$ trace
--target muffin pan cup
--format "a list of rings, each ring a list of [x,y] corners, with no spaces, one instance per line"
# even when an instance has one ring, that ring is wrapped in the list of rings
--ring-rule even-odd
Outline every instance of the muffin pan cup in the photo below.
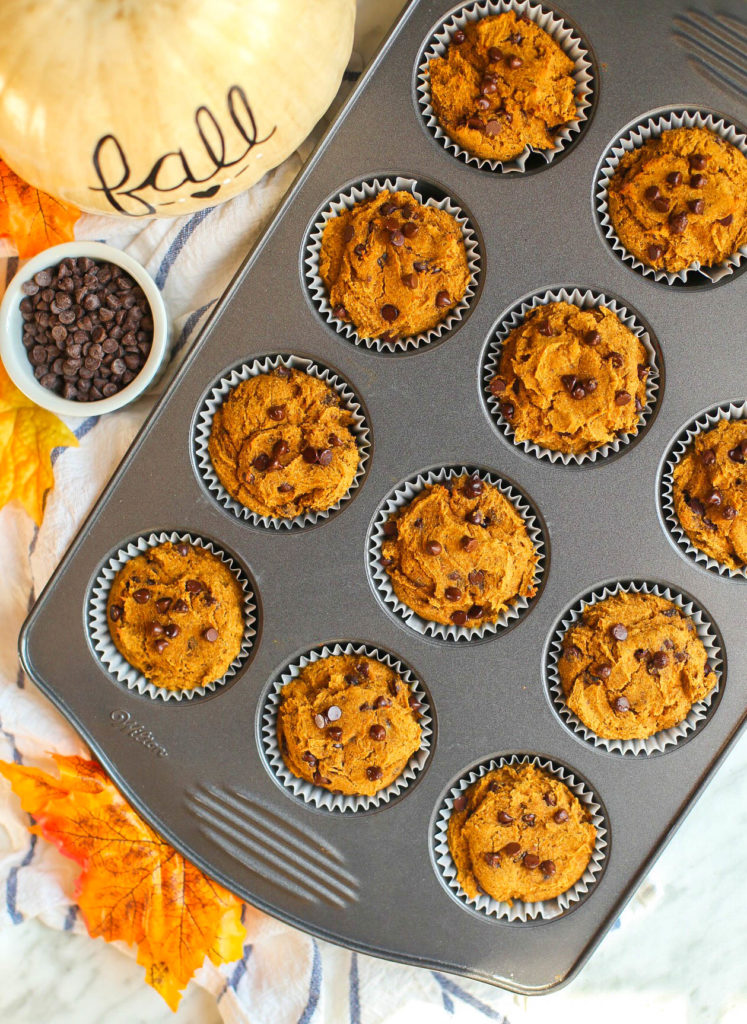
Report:
[[[540,756],[514,754],[488,761],[477,766],[464,775],[448,792],[438,810],[432,842],[432,854],[437,872],[451,894],[464,906],[496,919],[513,923],[524,923],[537,920],[550,921],[564,914],[587,895],[596,883],[602,871],[609,842],[609,829],[600,802],[588,785],[563,766]],[[456,868],[448,845],[448,827],[455,800],[474,783],[488,773],[499,768],[522,764],[532,764],[565,784],[587,809],[591,823],[596,827],[596,838],[589,864],[577,882],[567,890],[551,900],[531,902],[519,900],[497,901],[485,893],[479,893],[476,898],[470,898],[464,891],[458,881]]]
[[[546,675],[549,693],[553,706],[562,720],[575,734],[586,742],[609,753],[628,755],[650,755],[673,749],[679,743],[688,738],[706,722],[709,715],[718,702],[718,696],[724,682],[723,675],[724,669],[722,648],[712,621],[705,611],[684,595],[671,588],[644,582],[621,582],[594,589],[565,613],[550,643],[546,661]],[[715,677],[715,685],[702,701],[695,703],[687,715],[680,723],[645,738],[633,739],[610,739],[599,736],[576,716],[567,705],[558,670],[563,640],[569,630],[580,621],[587,607],[619,593],[652,594],[669,600],[694,622],[698,636],[706,649],[708,660]]]
[[[139,536],[117,550],[100,570],[89,595],[87,614],[89,637],[97,658],[111,677],[128,688],[151,698],[177,702],[206,696],[229,682],[249,656],[257,634],[257,609],[250,583],[237,562],[212,542],[188,533],[163,532]],[[223,676],[213,682],[189,689],[170,689],[155,686],[119,652],[112,640],[108,625],[107,604],[112,583],[117,574],[128,561],[154,547],[169,542],[184,543],[210,551],[227,565],[242,587],[243,601],[244,633],[239,653]]]
[[[320,809],[348,814],[380,807],[402,794],[424,769],[431,750],[432,722],[429,699],[412,670],[393,655],[366,644],[335,643],[310,650],[286,667],[272,684],[265,697],[261,717],[261,730],[263,751],[272,773],[282,786],[296,797]],[[306,666],[326,657],[339,655],[367,656],[379,661],[395,671],[410,688],[412,694],[420,703],[421,746],[411,757],[400,776],[392,783],[374,795],[344,795],[313,784],[296,776],[287,767],[277,744],[277,717],[282,700],[283,687],[295,679]]]
[[[560,154],[575,142],[591,115],[594,99],[594,71],[588,46],[578,31],[550,8],[527,0],[498,0],[498,2],[479,2],[459,6],[443,19],[425,45],[417,71],[417,101],[420,112],[428,131],[449,153],[463,162],[491,172],[524,173],[531,155],[540,155],[548,165]],[[576,119],[566,124],[556,135],[556,149],[541,150],[528,146],[514,159],[501,161],[480,157],[466,150],[453,140],[439,122],[432,105],[429,64],[431,60],[445,56],[454,33],[468,24],[489,16],[510,12],[528,17],[547,33],[573,62],[577,111]]]
[[[364,179],[331,199],[316,219],[311,229],[304,255],[305,279],[310,299],[319,313],[337,332],[356,344],[383,354],[398,354],[419,349],[445,337],[457,327],[468,311],[478,287],[481,268],[481,256],[477,237],[468,217],[448,194],[440,198],[424,197],[420,190],[418,181],[412,178],[399,176],[393,177]],[[322,239],[327,222],[339,216],[343,210],[350,210],[358,203],[369,200],[384,190],[409,192],[422,205],[430,206],[447,212],[455,219],[461,229],[471,279],[464,296],[443,320],[433,328],[412,336],[399,338],[393,343],[387,343],[378,338],[360,337],[354,324],[335,318],[328,296],[327,290],[319,274],[319,268]]]
[[[495,426],[509,441],[531,455],[567,466],[593,464],[622,451],[630,444],[640,439],[655,414],[660,395],[661,380],[660,359],[649,332],[634,313],[616,300],[592,289],[569,289],[559,288],[538,292],[515,304],[501,316],[484,352],[481,375],[485,401]],[[623,434],[614,440],[585,453],[567,453],[546,448],[530,440],[517,442],[513,428],[500,411],[501,401],[490,392],[489,384],[492,378],[499,373],[503,344],[510,333],[523,322],[528,312],[534,307],[562,301],[588,310],[602,306],[610,309],[627,328],[639,338],[647,352],[651,369],[646,381],[646,404],[640,414],[636,432]]]
[[[696,262],[676,273],[658,269],[645,264],[628,251],[617,235],[609,213],[607,193],[609,184],[624,154],[639,148],[653,138],[658,138],[666,130],[695,127],[709,130],[736,147],[747,157],[747,135],[730,120],[705,110],[690,108],[672,108],[643,115],[627,126],[619,136],[610,144],[602,157],[594,183],[594,205],[602,232],[616,255],[638,272],[660,283],[674,284],[716,284],[726,279],[742,266],[747,254],[747,246],[742,246],[721,263],[706,267]]]
[[[351,386],[331,370],[313,360],[294,355],[279,354],[260,358],[236,367],[225,375],[210,389],[197,414],[193,439],[195,463],[199,474],[214,499],[223,507],[238,517],[256,526],[278,529],[302,528],[327,519],[346,504],[364,479],[371,452],[370,430],[360,403]],[[330,508],[317,512],[307,511],[292,518],[262,516],[239,502],[230,495],[217,476],[208,449],[214,415],[238,385],[254,376],[271,372],[281,366],[304,372],[322,381],[334,389],[340,397],[342,406],[351,412],[353,419],[350,428],[358,444],[359,454],[358,466],[353,482],[344,495]]]
[[[697,436],[712,429],[722,420],[747,420],[747,400],[723,403],[698,415],[679,432],[666,454],[658,488],[658,496],[664,528],[679,550],[701,567],[731,580],[747,581],[747,569],[734,569],[718,561],[694,545],[682,527],[675,509],[673,490],[675,469]]]
[[[728,402],[743,404],[746,369],[743,335],[747,274],[734,272],[716,288],[661,287],[610,253],[591,200],[604,151],[642,111],[680,102],[743,124],[747,111],[686,61],[674,31],[686,0],[563,0],[562,16],[579,28],[604,76],[593,116],[545,173],[528,173],[490,174],[453,157],[424,127],[415,92],[423,47],[448,14],[452,0],[411,0],[379,54],[324,137],[210,317],[29,616],[19,641],[23,666],[46,697],[69,718],[131,805],[186,858],[247,902],[291,925],[359,952],[460,975],[525,994],[544,993],[570,980],[591,955],[747,724],[747,695],[737,681],[747,676],[741,580],[705,568],[670,539],[659,495],[666,460],[685,427]],[[643,436],[575,472],[499,437],[484,395],[483,358],[501,313],[544,290],[576,289],[615,298],[650,331],[665,382]],[[728,675],[698,728],[658,756],[613,756],[574,733],[551,704],[545,661],[561,615],[595,587],[619,581],[654,581],[691,601],[711,617]],[[463,316],[429,344],[395,350],[412,358],[386,358],[331,324],[309,295],[306,260],[310,235],[351,182],[395,182],[400,173],[422,184],[423,196],[451,196],[467,214],[480,246],[480,280]],[[195,445],[199,419],[214,388],[256,362],[292,354],[329,369],[354,392],[369,430],[369,457],[359,484],[339,511],[306,526],[271,528],[222,505],[200,471]],[[543,558],[538,595],[520,613],[480,638],[442,638],[404,619],[381,591],[369,559],[386,507],[400,489],[464,467],[508,484],[535,517]],[[434,857],[435,822],[451,790],[476,766],[516,753],[561,767],[593,792],[608,829],[602,869],[586,893],[557,915],[515,923],[467,905],[449,887]],[[284,673],[305,654],[338,643],[392,652],[426,689],[432,731],[427,761],[402,791],[368,810],[326,809],[290,790],[273,769],[262,732],[269,696]],[[241,566],[253,592],[255,634],[246,658],[225,685],[194,699],[154,698],[119,680],[101,658],[89,629],[89,600],[100,576],[132,546],[172,530],[223,550]],[[719,11],[738,19],[741,0],[719,0]]]
[[[367,559],[372,582],[378,595],[387,608],[418,633],[442,641],[466,642],[484,639],[497,634],[526,614],[538,598],[547,561],[546,544],[539,518],[529,501],[517,488],[492,473],[464,466],[456,467],[451,466],[424,472],[400,483],[387,498],[377,513],[367,540]],[[380,565],[385,524],[394,513],[408,504],[427,487],[465,474],[472,475],[476,473],[481,481],[494,487],[509,500],[522,517],[538,557],[533,580],[535,595],[530,598],[520,596],[503,610],[495,621],[473,628],[444,624],[425,619],[398,598],[384,567]]]

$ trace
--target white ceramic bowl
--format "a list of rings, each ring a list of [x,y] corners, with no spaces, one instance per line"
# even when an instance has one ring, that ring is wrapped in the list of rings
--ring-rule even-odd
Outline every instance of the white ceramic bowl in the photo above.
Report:
[[[80,417],[109,413],[125,406],[141,395],[154,379],[168,351],[168,321],[162,297],[152,278],[138,262],[126,253],[103,243],[82,241],[66,243],[47,249],[28,261],[10,283],[0,304],[0,357],[11,379],[24,394],[38,405],[59,415]],[[22,341],[23,321],[19,305],[24,297],[21,286],[41,270],[59,264],[63,259],[82,257],[114,264],[126,271],[142,288],[150,306],[154,325],[151,350],[145,364],[133,380],[115,395],[95,401],[85,402],[68,400],[43,387],[34,376],[34,370]]]

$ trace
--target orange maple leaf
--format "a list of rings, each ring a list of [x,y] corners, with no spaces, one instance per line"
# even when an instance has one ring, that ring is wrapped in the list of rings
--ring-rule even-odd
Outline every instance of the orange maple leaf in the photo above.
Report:
[[[66,425],[54,414],[39,407],[16,388],[0,363],[0,509],[15,497],[39,526],[42,522],[45,493],[53,486],[54,478],[50,456],[54,448],[64,446],[77,446],[78,441]]]
[[[74,239],[74,225],[82,214],[79,210],[29,185],[22,179],[0,158],[0,236],[8,236],[23,260],[32,256],[51,246]]]
[[[241,921],[242,901],[203,874],[163,840],[130,807],[98,764],[80,757],[54,756],[60,779],[38,769],[0,761],[0,773],[8,779],[26,811],[36,820],[30,830],[55,844],[63,854],[79,863],[82,868],[74,893],[90,936],[123,941],[138,947],[138,963],[146,968],[146,981],[158,991],[173,1011],[177,1008],[184,988],[207,956],[215,965],[240,958],[247,933]]]

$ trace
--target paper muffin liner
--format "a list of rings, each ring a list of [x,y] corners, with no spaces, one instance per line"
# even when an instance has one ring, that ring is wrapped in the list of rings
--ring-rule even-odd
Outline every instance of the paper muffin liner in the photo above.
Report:
[[[215,384],[203,400],[196,418],[193,441],[195,461],[200,476],[214,499],[238,518],[246,520],[255,526],[282,529],[302,528],[327,519],[346,504],[363,481],[367,470],[371,449],[370,430],[357,395],[346,381],[324,365],[310,359],[289,354],[265,356],[237,366]],[[355,476],[349,488],[339,500],[324,511],[307,511],[292,518],[263,516],[240,503],[230,495],[217,476],[208,449],[214,415],[240,383],[260,374],[271,372],[281,365],[291,369],[299,370],[317,378],[334,389],[353,418],[350,428],[358,444],[359,460]]]
[[[219,689],[233,677],[245,661],[253,646],[257,631],[257,610],[250,582],[235,560],[211,542],[189,533],[161,532],[140,536],[120,548],[108,560],[99,572],[88,599],[87,616],[90,640],[97,657],[109,675],[129,689],[150,697],[175,702],[202,697]],[[117,574],[129,560],[156,546],[167,542],[184,543],[208,550],[226,564],[241,586],[243,593],[244,632],[239,652],[222,678],[200,687],[172,690],[156,686],[126,660],[113,643],[108,626],[107,603],[112,583]]]
[[[638,317],[626,307],[603,293],[590,289],[583,290],[558,288],[534,293],[511,307],[501,316],[484,352],[481,373],[484,396],[493,423],[510,442],[531,455],[564,465],[592,464],[617,453],[643,436],[653,416],[659,396],[660,386],[659,355],[646,328]],[[492,394],[489,387],[491,379],[499,373],[503,344],[510,333],[523,322],[528,312],[533,308],[553,302],[565,302],[587,309],[603,306],[611,310],[628,329],[639,338],[647,352],[651,369],[646,381],[646,402],[639,416],[637,432],[626,433],[591,451],[582,453],[566,453],[544,447],[530,440],[516,441],[514,426],[500,413],[501,400]]]
[[[662,472],[658,488],[658,494],[663,525],[678,549],[700,567],[725,578],[747,581],[747,568],[734,569],[716,560],[694,545],[682,527],[674,506],[674,471],[696,437],[712,429],[722,420],[747,420],[747,401],[739,400],[734,402],[726,402],[703,411],[691,420],[679,433],[670,446],[664,458]]]
[[[594,91],[594,71],[589,49],[578,30],[572,27],[555,12],[529,0],[498,0],[498,2],[480,2],[456,6],[441,22],[425,44],[417,69],[417,101],[425,125],[436,140],[451,154],[466,163],[494,172],[521,173],[527,171],[527,162],[533,154],[541,156],[548,165],[574,142],[590,117]],[[547,150],[527,146],[521,154],[509,161],[501,161],[479,157],[464,149],[449,136],[439,122],[432,105],[429,63],[433,59],[445,56],[454,33],[469,23],[481,20],[485,17],[510,12],[524,14],[542,28],[574,63],[575,92],[577,117],[566,125],[555,137],[556,148]]]
[[[347,189],[325,204],[324,210],[316,216],[305,247],[304,262],[306,283],[312,303],[325,320],[339,333],[355,344],[385,354],[396,354],[418,349],[433,343],[454,329],[464,316],[476,292],[481,268],[481,257],[476,233],[468,217],[450,197],[444,196],[441,200],[431,197],[423,198],[417,179],[399,176],[393,177],[365,179]],[[343,321],[334,316],[325,286],[319,274],[319,265],[323,234],[327,222],[359,203],[371,199],[383,190],[409,192],[418,203],[445,211],[455,219],[461,229],[470,275],[470,280],[464,295],[460,301],[439,324],[427,331],[407,337],[399,338],[393,343],[387,343],[378,338],[362,338],[352,323]]]
[[[385,499],[372,523],[367,540],[367,558],[371,577],[376,592],[388,610],[421,635],[448,642],[466,642],[480,640],[497,634],[526,614],[539,598],[546,566],[546,542],[538,515],[526,496],[513,485],[485,470],[464,466],[445,466],[438,469],[419,473],[402,481]],[[496,621],[472,628],[440,623],[423,618],[396,596],[385,568],[380,563],[385,536],[383,528],[391,515],[408,504],[426,487],[464,474],[475,475],[484,483],[491,485],[509,500],[521,516],[538,557],[532,582],[537,591],[532,598],[520,597],[500,613]]]
[[[740,248],[721,263],[706,268],[696,261],[686,268],[676,273],[654,268],[642,262],[627,250],[617,235],[609,214],[607,193],[609,184],[624,154],[640,147],[653,138],[658,138],[666,130],[697,127],[708,130],[735,146],[747,157],[747,136],[732,122],[716,114],[691,108],[675,108],[644,115],[627,125],[606,149],[596,171],[593,191],[595,208],[603,234],[617,256],[642,275],[652,277],[655,281],[672,285],[718,283],[732,274],[740,267],[747,254],[747,245]]]
[[[722,685],[723,655],[721,643],[712,619],[698,603],[674,589],[647,582],[625,581],[598,587],[588,593],[565,612],[559,624],[553,632],[546,658],[546,679],[553,707],[568,728],[591,746],[614,754],[629,755],[649,755],[658,754],[671,749],[704,725],[716,704],[714,700]],[[599,736],[579,719],[568,707],[558,671],[558,663],[562,653],[562,642],[569,629],[579,622],[586,608],[618,593],[650,594],[667,599],[677,606],[695,625],[697,634],[705,648],[715,681],[713,688],[703,700],[694,704],[684,720],[671,728],[663,730],[643,739],[606,739]]]
[[[536,920],[552,920],[564,914],[588,894],[598,880],[604,865],[608,847],[608,825],[600,802],[586,782],[574,776],[569,769],[548,759],[537,756],[515,754],[489,760],[473,768],[449,789],[438,810],[432,839],[434,860],[437,870],[450,893],[465,907],[508,922],[524,922]],[[532,764],[566,785],[587,809],[596,831],[596,838],[590,861],[580,879],[567,890],[551,900],[532,902],[517,900],[509,902],[497,901],[481,891],[476,898],[470,898],[464,891],[458,881],[456,867],[448,845],[448,825],[455,799],[464,793],[476,781],[493,770],[521,764]]]
[[[367,643],[337,643],[312,648],[285,666],[278,678],[274,680],[264,698],[261,713],[261,736],[263,751],[271,772],[284,788],[301,800],[322,810],[346,813],[365,811],[385,805],[404,792],[423,769],[430,753],[432,736],[432,720],[429,697],[410,667],[391,654]],[[313,784],[294,775],[286,765],[277,743],[277,717],[281,703],[283,688],[300,674],[306,666],[326,657],[338,655],[368,656],[384,664],[397,673],[420,703],[421,746],[412,756],[402,772],[395,781],[372,796],[362,795],[344,795]]]

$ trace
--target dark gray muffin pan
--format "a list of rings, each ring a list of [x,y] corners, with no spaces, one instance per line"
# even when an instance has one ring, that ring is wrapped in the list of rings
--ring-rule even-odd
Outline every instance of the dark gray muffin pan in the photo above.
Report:
[[[256,906],[315,935],[366,953],[464,975],[524,993],[542,993],[572,978],[615,919],[735,740],[747,714],[746,585],[703,570],[679,550],[663,527],[657,485],[662,459],[683,427],[706,407],[746,398],[747,352],[744,340],[747,277],[737,271],[718,285],[671,287],[643,277],[623,263],[602,238],[591,193],[599,160],[627,124],[652,110],[674,105],[713,111],[743,125],[747,112],[733,55],[745,41],[740,0],[720,0],[717,19],[704,4],[697,61],[689,60],[677,21],[688,5],[673,0],[566,0],[563,13],[579,27],[595,61],[593,114],[568,151],[543,169],[510,174],[477,169],[453,157],[429,134],[416,103],[416,69],[423,46],[451,7],[436,0],[415,0],[407,9],[235,278],[27,619],[19,643],[27,673],[77,728],[121,789],[150,823],[202,869]],[[529,456],[493,427],[481,390],[480,362],[500,314],[519,299],[542,288],[593,288],[640,312],[655,334],[661,353],[660,399],[644,437],[613,458],[568,468]],[[383,607],[366,566],[366,536],[382,502],[400,480],[443,465],[474,465],[517,485],[542,516],[547,546],[543,591],[514,626],[476,643],[448,643],[420,635]],[[361,178],[406,175],[452,196],[478,231],[482,258],[479,288],[463,321],[436,344],[405,354],[380,355],[339,336],[312,304],[304,281],[303,248],[313,223],[330,198]],[[724,647],[719,697],[702,728],[658,756],[618,756],[596,748],[573,734],[550,703],[544,661],[555,623],[585,592],[620,579],[647,581],[693,597],[712,619]],[[308,527],[279,531],[243,521],[215,501],[197,469],[193,443],[195,420],[205,396],[229,369],[260,356],[291,352],[317,361],[348,381],[362,403],[373,441],[367,476],[337,514]],[[308,648],[338,642],[368,643],[409,665],[430,696],[432,720],[431,751],[420,774],[397,797],[373,810],[348,813],[319,809],[285,791],[263,758],[262,699],[282,668]],[[603,869],[584,897],[551,921],[510,922],[467,908],[451,896],[437,868],[433,839],[438,810],[452,788],[474,765],[514,754],[537,756],[571,772],[596,795],[608,828]],[[94,654],[86,619],[89,594],[102,567],[126,542],[155,531],[187,532],[212,542],[238,562],[255,586],[257,630],[251,655],[226,684],[205,697],[168,702],[127,690]]]

